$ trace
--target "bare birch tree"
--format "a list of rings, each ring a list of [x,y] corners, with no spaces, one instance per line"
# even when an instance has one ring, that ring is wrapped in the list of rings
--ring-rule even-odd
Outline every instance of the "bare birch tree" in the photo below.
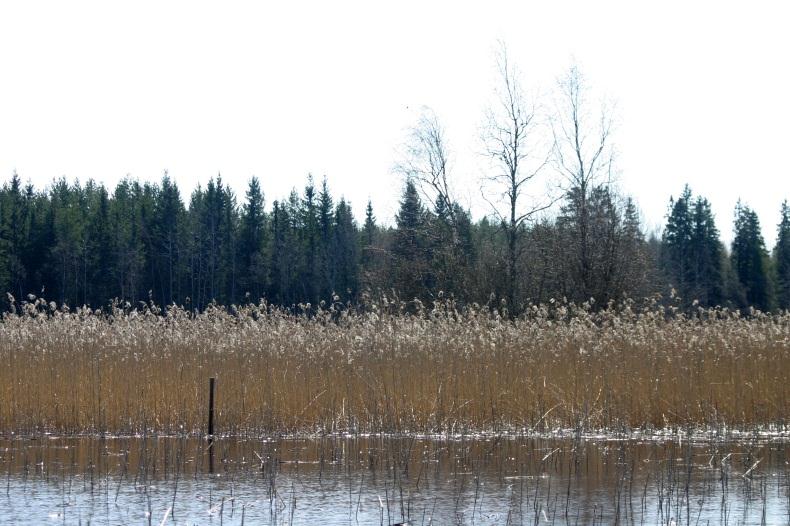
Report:
[[[435,113],[430,108],[424,107],[416,123],[409,131],[407,139],[401,149],[401,159],[394,169],[404,176],[433,208],[433,213],[426,213],[425,234],[430,243],[425,247],[432,260],[435,285],[443,292],[451,294],[463,292],[468,276],[467,270],[473,258],[469,213],[460,206],[454,197],[454,183],[450,167],[450,152],[444,129]]]
[[[543,127],[536,102],[527,98],[523,91],[518,70],[509,60],[506,47],[502,44],[496,57],[496,62],[499,85],[496,90],[496,100],[486,113],[482,134],[483,153],[492,162],[492,172],[483,178],[482,194],[505,231],[507,242],[508,301],[510,310],[515,313],[519,273],[518,261],[521,248],[520,241],[525,229],[525,223],[534,218],[540,212],[550,207],[555,201],[544,189],[536,194],[536,183],[551,159],[551,147],[546,145]]]
[[[554,140],[554,162],[558,171],[564,179],[563,190],[576,216],[575,246],[579,291],[583,298],[588,299],[592,290],[591,278],[593,267],[591,224],[591,196],[597,185],[611,181],[614,151],[610,143],[613,121],[608,105],[604,103],[595,111],[591,110],[584,78],[578,68],[574,64],[558,82],[558,96],[556,102],[556,111],[551,121]]]
[[[449,152],[444,129],[434,111],[427,107],[423,107],[416,124],[408,132],[408,137],[402,148],[402,157],[396,166],[397,171],[413,181],[428,202],[440,205],[446,210],[454,232],[457,226],[454,202],[449,174],[450,168]]]

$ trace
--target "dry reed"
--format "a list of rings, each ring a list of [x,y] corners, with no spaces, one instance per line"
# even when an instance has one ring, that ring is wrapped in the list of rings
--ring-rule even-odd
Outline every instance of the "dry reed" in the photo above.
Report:
[[[787,426],[790,367],[790,313],[772,315],[755,312],[748,316],[725,310],[698,310],[689,316],[653,303],[641,309],[628,301],[601,311],[559,302],[534,307],[515,321],[487,308],[456,309],[449,301],[407,315],[402,306],[383,300],[359,313],[330,307],[311,316],[291,314],[264,304],[229,309],[211,308],[200,315],[172,307],[164,314],[150,305],[136,310],[115,308],[111,314],[61,308],[38,300],[17,307],[0,322],[0,433],[199,433],[205,425],[208,377],[218,377],[217,410],[218,430],[231,434],[365,432],[531,432],[557,429],[610,431],[665,428],[724,429]]]

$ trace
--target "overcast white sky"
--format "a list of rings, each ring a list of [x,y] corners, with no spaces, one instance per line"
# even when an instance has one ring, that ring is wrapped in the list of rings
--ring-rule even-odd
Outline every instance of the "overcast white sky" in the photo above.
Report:
[[[380,219],[392,220],[402,182],[392,171],[397,149],[421,105],[432,106],[445,125],[452,148],[459,195],[477,217],[488,211],[478,197],[483,165],[479,156],[478,130],[495,82],[493,56],[498,38],[505,41],[530,90],[548,92],[574,59],[598,93],[618,101],[619,188],[637,199],[648,227],[662,224],[670,195],[677,195],[685,182],[712,201],[723,238],[731,239],[733,207],[739,197],[759,212],[769,247],[773,245],[781,200],[790,197],[790,169],[786,160],[790,138],[789,8],[785,2],[535,2],[356,2],[215,2],[158,0],[133,2],[41,1],[0,3],[0,181],[9,179],[14,170],[40,188],[62,175],[84,181],[91,178],[111,186],[128,174],[141,180],[159,180],[166,168],[185,194],[218,173],[242,196],[250,175],[261,178],[268,204],[304,183],[306,174],[327,175],[334,193],[350,199],[359,218],[369,196]]]

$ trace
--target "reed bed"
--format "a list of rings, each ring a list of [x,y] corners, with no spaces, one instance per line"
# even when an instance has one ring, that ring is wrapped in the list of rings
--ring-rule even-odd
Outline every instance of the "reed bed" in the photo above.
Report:
[[[652,303],[639,307],[629,301],[595,312],[587,306],[559,302],[531,307],[514,321],[487,307],[457,308],[450,300],[414,310],[385,299],[354,309],[339,305],[295,315],[263,303],[227,309],[212,307],[202,313],[145,305],[135,309],[116,307],[109,313],[60,307],[38,300],[19,305],[0,322],[0,432],[7,434],[59,433],[166,434],[201,433],[205,429],[209,377],[217,377],[217,427],[222,434],[425,433],[526,432],[654,429],[713,430],[771,428],[786,431],[790,370],[790,313],[744,315],[724,309],[699,309],[690,315]]]

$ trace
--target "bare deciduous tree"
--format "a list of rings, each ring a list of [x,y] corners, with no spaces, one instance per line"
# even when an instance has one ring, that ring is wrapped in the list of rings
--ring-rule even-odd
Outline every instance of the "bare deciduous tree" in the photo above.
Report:
[[[463,271],[469,263],[472,257],[469,214],[457,202],[453,193],[454,183],[450,168],[450,154],[444,129],[437,116],[430,108],[424,107],[416,123],[409,131],[408,137],[401,150],[401,159],[395,170],[405,176],[407,184],[412,184],[416,190],[433,208],[432,213],[426,214],[425,235],[429,242],[425,247],[432,259],[434,283],[439,290],[451,294],[463,291],[466,277]]]
[[[496,93],[496,101],[487,111],[482,134],[484,153],[491,161],[493,172],[484,177],[482,194],[504,229],[507,239],[508,300],[511,310],[516,308],[518,277],[519,242],[524,230],[525,223],[556,202],[545,190],[538,196],[527,194],[527,186],[534,193],[533,185],[551,160],[551,147],[546,145],[542,122],[535,101],[527,99],[522,89],[518,69],[509,62],[506,46],[501,45],[496,60],[499,83]]]
[[[413,181],[428,202],[435,204],[441,204],[447,212],[453,230],[457,228],[454,203],[452,195],[452,186],[449,175],[450,156],[444,129],[434,111],[428,107],[424,107],[415,125],[409,130],[407,139],[402,148],[402,158],[396,166],[397,171]]]
[[[591,291],[592,256],[591,221],[590,203],[592,192],[604,179],[607,184],[611,178],[614,152],[610,143],[613,121],[607,104],[603,103],[597,112],[592,112],[589,107],[588,94],[584,79],[578,68],[574,64],[558,82],[559,90],[555,113],[551,121],[554,140],[554,163],[565,181],[563,189],[570,202],[576,216],[576,255],[578,267],[578,280],[582,296],[588,298]]]

